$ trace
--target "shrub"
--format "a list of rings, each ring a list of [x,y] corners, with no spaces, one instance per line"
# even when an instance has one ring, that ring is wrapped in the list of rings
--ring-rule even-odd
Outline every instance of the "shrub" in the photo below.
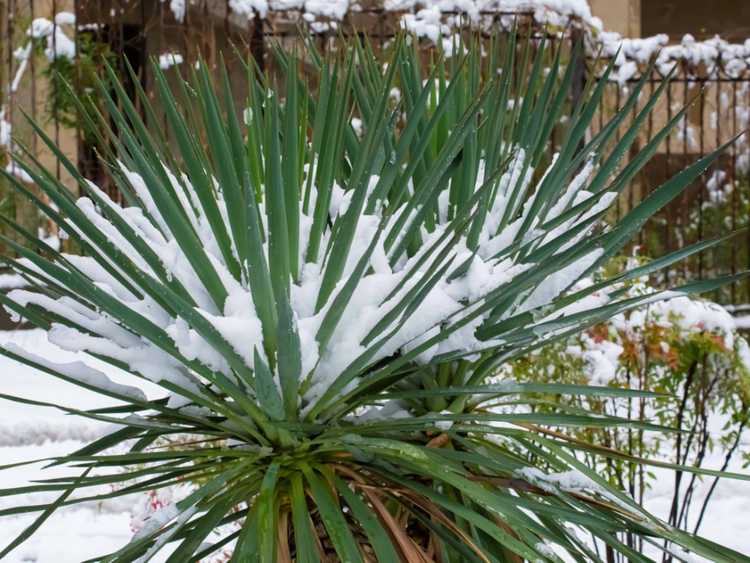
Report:
[[[350,43],[324,59],[312,47],[305,53],[313,75],[301,80],[296,58],[277,51],[283,85],[248,68],[250,97],[240,120],[226,72],[219,72],[216,87],[205,65],[171,89],[159,68],[153,69],[169,134],[161,129],[154,107],[140,91],[145,122],[113,73],[99,88],[114,124],[80,108],[102,147],[114,147],[105,157],[128,205],[121,208],[61,157],[86,196],[77,200],[29,155],[22,166],[52,202],[48,204],[15,182],[82,249],[83,255],[59,254],[28,232],[29,249],[7,240],[22,258],[10,262],[38,291],[14,291],[2,300],[8,308],[47,330],[51,341],[64,348],[86,352],[130,374],[133,385],[116,383],[82,363],[63,365],[7,345],[2,353],[51,375],[119,400],[118,407],[74,414],[117,423],[121,428],[73,453],[51,460],[81,473],[4,493],[17,494],[41,488],[62,493],[56,502],[6,512],[41,511],[38,520],[0,555],[7,554],[62,505],[159,489],[188,479],[198,484],[188,496],[155,512],[129,543],[104,561],[145,561],[174,541],[170,561],[198,560],[235,541],[233,561],[401,560],[479,561],[560,560],[555,548],[580,560],[598,558],[575,531],[583,529],[629,557],[636,557],[616,534],[662,538],[717,561],[737,561],[744,557],[657,520],[576,457],[581,444],[539,432],[542,426],[654,426],[598,413],[491,413],[470,398],[512,396],[531,402],[539,384],[487,383],[502,363],[630,309],[676,295],[662,290],[630,298],[620,286],[721,241],[701,243],[578,290],[573,285],[615,255],[652,214],[671,200],[710,165],[718,153],[705,157],[663,185],[610,229],[597,221],[670,130],[666,128],[625,167],[617,168],[663,88],[645,106],[619,141],[614,134],[636,104],[645,82],[636,85],[623,111],[590,140],[585,135],[607,79],[590,83],[565,122],[557,155],[547,156],[567,104],[574,66],[561,67],[561,51],[512,35],[483,45],[458,46],[462,56],[424,67],[410,38],[399,37],[385,66],[362,43]],[[547,392],[640,398],[642,391],[549,384]],[[730,277],[677,287],[679,296],[710,290],[735,278]],[[159,439],[176,435],[200,436],[183,448],[162,447]],[[203,544],[214,528],[236,521],[242,525],[218,541]],[[148,398],[138,386],[139,379],[156,383],[164,394]],[[119,483],[109,494],[85,494],[90,486]],[[534,465],[516,452],[518,447],[535,453]],[[114,475],[96,471],[111,466],[123,469]],[[607,449],[585,446],[603,456],[614,455]],[[356,115],[362,136],[351,126]]]
[[[736,329],[731,315],[718,305],[695,298],[680,297],[616,316],[577,335],[545,347],[505,365],[499,377],[531,382],[613,386],[617,388],[653,391],[660,396],[623,400],[590,396],[541,395],[529,409],[539,412],[552,412],[561,407],[635,419],[645,422],[653,420],[666,427],[684,429],[685,433],[657,433],[629,428],[555,428],[587,442],[604,445],[640,458],[648,457],[701,468],[711,450],[718,449],[725,470],[734,458],[742,456],[738,446],[749,421],[750,387],[750,356],[747,341]],[[710,478],[709,492],[704,499],[695,500],[696,487],[700,484],[698,475],[684,475],[679,469],[675,474],[669,523],[699,529],[719,477]],[[656,484],[657,476],[630,459],[603,459],[591,454],[585,460],[610,482],[625,489],[641,503],[647,490]],[[639,280],[628,288],[632,296],[651,291],[648,280]],[[592,284],[593,280],[583,280],[580,285]],[[500,401],[495,409],[503,409]]]

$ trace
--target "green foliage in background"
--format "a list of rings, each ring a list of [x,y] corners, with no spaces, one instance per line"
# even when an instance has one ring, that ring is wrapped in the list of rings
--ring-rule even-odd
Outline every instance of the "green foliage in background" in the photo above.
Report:
[[[555,429],[585,442],[603,445],[639,458],[649,457],[701,468],[715,449],[725,470],[736,457],[744,467],[748,463],[747,453],[740,450],[741,439],[750,421],[750,370],[750,349],[746,340],[736,329],[729,313],[712,303],[693,298],[688,302],[681,300],[674,306],[654,306],[619,316],[568,339],[543,348],[504,366],[502,377],[528,382],[584,385],[603,384],[622,389],[638,389],[659,393],[658,397],[618,401],[603,397],[573,397],[562,395],[541,395],[531,409],[538,412],[554,412],[561,407],[635,419],[642,421],[655,420],[666,427],[683,428],[685,433],[657,433],[627,428],[559,428]],[[657,485],[657,475],[625,456],[619,459],[603,459],[591,454],[586,460],[614,485],[628,491],[641,502],[648,490]],[[712,485],[706,498],[693,499],[702,478],[677,472],[672,494],[673,506],[670,522],[686,527],[689,517],[695,532],[700,528],[718,478],[709,479]],[[631,294],[643,293],[650,286],[647,279],[630,285]],[[621,271],[623,260],[617,260],[613,271]]]

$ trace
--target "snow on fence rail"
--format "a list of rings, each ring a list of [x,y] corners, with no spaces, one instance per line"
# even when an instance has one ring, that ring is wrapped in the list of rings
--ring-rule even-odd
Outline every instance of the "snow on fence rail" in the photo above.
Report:
[[[602,28],[601,21],[592,16],[586,0],[364,0],[134,0],[124,3],[113,0],[11,0],[0,3],[0,36],[12,38],[0,56],[0,162],[14,170],[7,156],[14,151],[11,131],[64,177],[64,170],[22,122],[21,108],[45,124],[48,133],[71,156],[85,175],[112,193],[116,190],[97,161],[95,147],[78,122],[75,108],[62,82],[54,78],[58,72],[79,92],[89,92],[104,58],[124,72],[123,59],[127,59],[150,93],[149,57],[175,72],[203,57],[211,64],[221,51],[235,72],[243,72],[234,55],[252,54],[260,65],[274,70],[270,46],[274,40],[289,47],[300,41],[299,26],[307,27],[322,51],[334,47],[338,34],[366,33],[377,49],[387,44],[402,27],[422,37],[426,50],[439,41],[450,50],[454,35],[468,30],[488,34],[506,31],[514,25],[557,42],[571,54],[570,46],[580,38],[585,42],[587,58],[568,61],[580,66],[573,94],[580,93],[586,78],[599,78],[604,64],[614,58],[614,68],[596,120],[600,127],[622,107],[630,89],[643,75],[652,57],[656,64],[647,79],[646,93],[652,92],[676,64],[675,76],[634,144],[644,146],[688,102],[691,107],[671,135],[658,148],[653,160],[633,182],[618,208],[623,213],[687,163],[742,134],[750,124],[750,40],[736,45],[717,38],[699,41],[688,35],[675,45],[664,35],[640,39],[623,38]],[[743,135],[701,180],[641,232],[638,242],[644,253],[657,254],[701,238],[717,235],[746,225],[750,203],[750,141]],[[671,275],[700,276],[720,271],[734,272],[750,268],[750,237],[741,236],[710,254],[696,259]],[[750,282],[742,287],[735,286],[713,299],[723,302],[750,302]],[[15,211],[22,224],[39,219],[22,217],[23,207]],[[634,119],[642,104],[631,109]],[[53,11],[43,14],[42,3]]]

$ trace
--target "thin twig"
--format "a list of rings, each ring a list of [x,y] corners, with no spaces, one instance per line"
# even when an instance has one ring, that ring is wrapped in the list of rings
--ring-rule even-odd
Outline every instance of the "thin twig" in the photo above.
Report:
[[[726,470],[733,456],[740,444],[742,434],[748,422],[748,417],[744,418],[737,431],[737,435],[731,448],[727,453],[723,464],[720,470],[722,472]],[[709,502],[713,494],[720,479],[720,477],[716,476],[703,502],[698,519],[692,533],[697,534],[703,520]]]

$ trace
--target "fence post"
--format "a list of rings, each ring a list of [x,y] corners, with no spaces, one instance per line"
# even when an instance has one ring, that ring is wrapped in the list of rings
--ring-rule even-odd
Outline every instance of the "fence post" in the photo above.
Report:
[[[8,84],[10,70],[6,68],[6,56],[5,49],[10,49],[9,41],[4,40],[0,40],[0,112],[5,108],[5,90]],[[7,9],[6,0],[0,0],[0,38],[8,38],[8,31],[6,25],[6,11]],[[0,167],[5,168],[7,161],[7,147],[0,145]],[[7,183],[4,177],[0,177],[0,197],[4,198],[8,192],[8,188]],[[3,119],[7,119],[8,115],[2,115]],[[4,246],[0,248],[5,253]]]
[[[250,52],[260,71],[265,71],[265,38],[263,26],[263,20],[258,12],[256,12],[254,18],[254,22],[252,35],[250,39]]]
[[[571,107],[575,108],[582,100],[586,84],[587,76],[585,45],[585,36],[580,24],[574,23],[571,27],[570,38],[572,45],[572,56],[570,64],[573,65],[571,89]],[[577,149],[582,149],[585,145],[585,139],[582,138]]]
[[[8,119],[11,124],[14,137],[33,151],[33,145],[35,134],[31,126],[27,121],[21,109],[30,115],[34,113],[36,78],[37,70],[31,61],[35,55],[33,46],[29,54],[29,64],[26,69],[17,85],[17,90],[9,92],[10,117]],[[26,44],[27,38],[25,33],[17,27],[22,22],[31,21],[33,14],[31,1],[21,4],[19,0],[10,2],[10,9],[8,13],[9,23],[9,32],[7,44],[7,48],[12,51],[13,41],[20,38],[21,43]],[[20,197],[14,197],[15,209],[15,220],[17,224],[32,233],[36,234],[40,219],[39,211],[36,207],[28,198]],[[39,193],[39,189],[30,183],[26,182],[27,178],[22,180],[32,192]],[[13,236],[17,240],[23,240],[21,234]],[[13,142],[9,151],[13,153]]]
[[[573,56],[571,62],[574,68],[571,89],[571,94],[573,105],[577,104],[581,99],[584,91],[586,80],[586,63],[584,37],[582,30],[578,25],[573,25],[570,36],[573,47]]]

